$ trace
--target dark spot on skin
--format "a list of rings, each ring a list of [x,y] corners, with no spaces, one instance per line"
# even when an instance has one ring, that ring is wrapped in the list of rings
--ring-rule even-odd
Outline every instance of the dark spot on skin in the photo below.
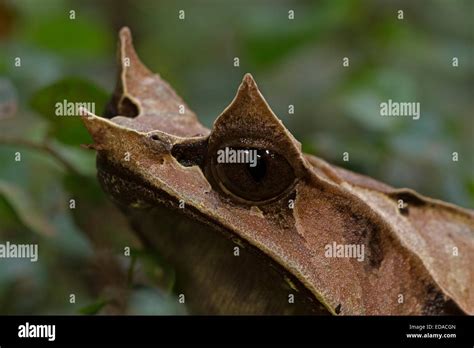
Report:
[[[335,313],[338,314],[340,314],[341,310],[341,304],[337,304],[339,305],[335,308]]]
[[[379,268],[381,263],[382,262],[384,257],[381,245],[381,241],[380,234],[377,226],[376,229],[372,229],[370,237],[368,239],[368,244],[370,252],[369,257],[369,263],[372,268]]]
[[[402,208],[399,208],[399,211],[402,215],[407,216],[409,215],[409,210],[408,205],[406,205]]]
[[[139,113],[138,107],[137,106],[132,100],[127,97],[124,97],[120,102],[118,106],[118,112],[120,116],[124,116],[127,117],[132,118],[136,117]]]
[[[120,95],[114,94],[111,99],[107,104],[102,117],[108,118],[112,118],[116,116],[123,116],[131,118],[138,116],[139,112],[139,108],[132,100],[125,96],[122,100]]]
[[[455,302],[444,295],[438,287],[431,283],[426,286],[426,300],[423,306],[422,313],[424,315],[466,315],[463,311]]]
[[[438,287],[431,283],[430,283],[425,286],[426,291],[425,302],[423,306],[422,313],[424,315],[466,315],[463,311],[453,300],[446,297],[441,291]]]
[[[171,150],[171,155],[182,165],[186,167],[194,166],[198,166],[203,167],[204,163],[207,153],[207,140],[203,140],[197,141],[194,140],[181,143],[175,144]]]
[[[388,193],[388,196],[398,202],[399,200],[403,200],[404,203],[408,205],[417,206],[421,206],[426,205],[426,202],[412,193],[410,192],[396,192],[392,193]]]
[[[345,237],[348,244],[364,244],[368,250],[365,256],[365,260],[367,260],[368,264],[367,266],[371,268],[378,269],[380,266],[384,258],[381,236],[381,229],[375,222],[359,213],[354,211],[348,204],[335,204],[336,210],[344,217]]]

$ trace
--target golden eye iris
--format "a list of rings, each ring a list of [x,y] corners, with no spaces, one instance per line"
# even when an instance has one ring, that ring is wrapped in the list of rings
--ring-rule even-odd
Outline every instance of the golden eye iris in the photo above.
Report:
[[[215,180],[223,191],[246,201],[257,202],[264,202],[278,197],[289,189],[295,181],[295,177],[293,169],[286,159],[282,156],[269,150],[252,148],[231,148],[227,150],[220,149],[219,151],[227,151],[235,156],[229,156],[223,161],[220,155],[213,158],[212,171]]]

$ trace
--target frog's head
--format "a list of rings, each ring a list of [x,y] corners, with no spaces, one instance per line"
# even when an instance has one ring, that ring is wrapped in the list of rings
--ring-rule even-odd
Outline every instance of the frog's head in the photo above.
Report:
[[[98,176],[103,188],[126,213],[144,241],[157,248],[184,272],[192,266],[196,275],[183,286],[184,290],[194,287],[194,294],[199,294],[204,283],[212,281],[217,288],[222,284],[220,299],[210,303],[206,308],[218,313],[213,306],[238,298],[235,288],[249,298],[279,294],[275,301],[286,302],[281,308],[272,303],[258,300],[253,304],[255,311],[291,313],[286,308],[292,295],[313,312],[357,314],[442,312],[450,302],[426,270],[420,259],[393,237],[392,226],[375,212],[372,206],[379,197],[359,197],[347,178],[371,190],[389,190],[388,186],[337,169],[314,157],[302,154],[300,145],[271,110],[250,74],[245,75],[234,99],[215,121],[211,131],[201,125],[192,111],[167,83],[144,66],[136,54],[128,27],[119,32],[119,76],[116,90],[103,118],[87,113],[83,119],[94,140],[92,147],[98,151]],[[342,244],[358,247],[360,257],[339,257],[329,254]],[[248,250],[259,257],[248,256],[247,261],[239,261],[234,246]],[[225,271],[207,270],[214,263],[218,263],[236,276],[226,276]],[[226,242],[211,241],[210,232],[200,232],[206,226]],[[253,312],[244,306],[228,307],[228,312]],[[196,221],[201,227],[186,228],[181,221]],[[267,269],[277,269],[278,276],[263,275]],[[208,260],[203,248],[214,253],[214,260]],[[401,293],[406,300],[403,305],[396,301]],[[145,221],[155,212],[160,218]],[[255,285],[258,280],[266,280],[266,284]]]

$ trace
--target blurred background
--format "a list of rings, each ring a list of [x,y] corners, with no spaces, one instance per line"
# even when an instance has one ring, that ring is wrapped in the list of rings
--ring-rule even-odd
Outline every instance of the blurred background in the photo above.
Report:
[[[304,150],[341,166],[368,175],[397,187],[410,187],[421,193],[469,208],[474,208],[474,123],[473,119],[474,101],[474,2],[469,0],[375,1],[217,1],[136,1],[0,0],[0,243],[39,243],[39,261],[0,259],[0,314],[120,314],[186,314],[186,307],[178,303],[173,287],[176,274],[154,253],[143,251],[120,213],[109,203],[96,182],[94,153],[79,146],[92,142],[78,118],[54,116],[54,104],[60,100],[96,102],[96,112],[100,114],[115,85],[117,32],[124,25],[131,27],[136,49],[143,62],[169,82],[208,127],[233,98],[244,73],[252,73],[269,104],[303,146]],[[421,116],[418,121],[407,117],[381,117],[379,104],[388,100],[421,103]],[[343,152],[348,152],[351,160],[343,162]],[[349,58],[349,67],[343,67],[343,57]],[[289,105],[294,105],[294,115],[288,112]],[[294,11],[294,20],[288,18],[290,9]],[[454,151],[458,154],[458,162],[452,160]],[[184,10],[184,20],[179,18],[180,10]],[[458,66],[453,66],[453,58],[458,58]]]

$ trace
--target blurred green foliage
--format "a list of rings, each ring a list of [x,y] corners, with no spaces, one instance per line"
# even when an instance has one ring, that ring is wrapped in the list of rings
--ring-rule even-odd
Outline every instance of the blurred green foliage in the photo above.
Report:
[[[60,101],[67,101],[66,103],[92,103],[100,113],[104,109],[109,97],[107,93],[90,82],[76,78],[68,78],[56,82],[36,92],[31,98],[31,106],[34,111],[48,120],[50,136],[66,144],[73,145],[77,145],[91,143],[92,139],[78,116],[67,120],[67,116],[59,117],[51,110],[56,110],[56,105],[59,101],[61,107],[64,103]],[[96,110],[88,110],[94,113]]]
[[[91,141],[78,118],[53,116],[56,101],[95,101],[98,114],[114,88],[116,77],[115,43],[118,29],[125,24],[132,29],[137,50],[145,64],[168,80],[197,113],[207,127],[231,101],[244,73],[251,72],[274,111],[302,144],[304,149],[331,162],[377,178],[395,186],[410,187],[422,193],[467,207],[474,207],[473,106],[474,101],[473,18],[474,2],[467,0],[377,1],[373,0],[299,1],[173,1],[129,0],[115,1],[22,0],[0,2],[0,241],[40,243],[40,262],[0,260],[0,314],[43,313],[84,313],[183,314],[187,310],[178,304],[172,290],[176,275],[158,256],[142,250],[124,219],[103,194],[95,178],[94,153],[79,146]],[[417,122],[407,118],[381,118],[378,105],[386,99],[421,102],[421,117]],[[342,57],[350,57],[350,67],[342,67]],[[350,162],[342,162],[342,153],[350,153]],[[288,104],[295,105],[295,115],[288,114]],[[459,153],[459,162],[451,161],[453,151]],[[185,9],[185,20],[178,20],[178,12]],[[404,20],[397,19],[398,9],[404,10]],[[459,67],[452,67],[453,56],[459,58]],[[288,10],[294,10],[295,20],[288,20]],[[239,57],[240,67],[233,67],[234,57]],[[124,256],[125,247],[131,247],[131,256]],[[21,153],[21,161],[15,161],[16,152]],[[15,66],[16,58],[20,58],[22,66]],[[75,304],[70,301],[71,294],[75,295]]]

